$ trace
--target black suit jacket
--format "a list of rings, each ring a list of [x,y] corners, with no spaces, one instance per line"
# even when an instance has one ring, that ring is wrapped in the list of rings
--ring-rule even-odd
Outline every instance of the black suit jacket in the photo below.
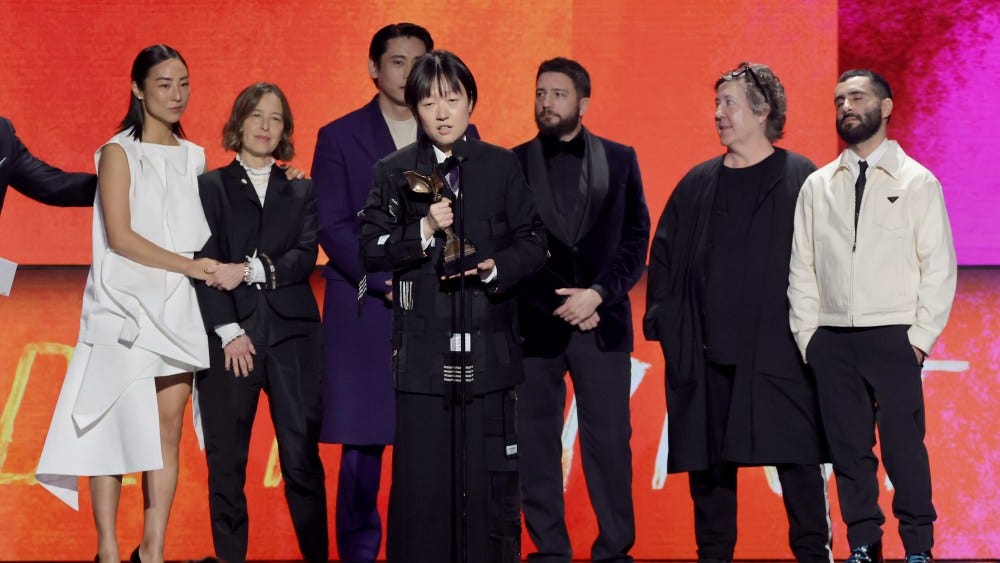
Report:
[[[302,323],[318,323],[320,318],[318,308],[308,280],[316,265],[318,251],[317,238],[318,223],[314,190],[310,180],[287,180],[284,170],[275,167],[270,177],[263,207],[242,166],[235,159],[230,165],[199,176],[199,189],[203,207],[212,235],[196,257],[208,257],[227,263],[241,263],[255,254],[261,258],[265,268],[266,283],[251,285],[241,284],[229,292],[210,288],[202,282],[196,283],[199,302],[208,332],[214,336],[214,327],[234,322],[243,324],[253,315],[262,302],[266,302],[278,321],[288,321],[282,326],[272,326],[268,328],[270,339],[295,334]],[[275,269],[270,271],[268,259]]]
[[[48,165],[31,154],[18,138],[10,121],[0,116],[0,210],[2,208],[8,185],[30,198],[46,204],[60,206],[92,206],[95,198],[96,176],[92,174],[66,172]]]
[[[645,269],[650,227],[649,213],[644,197],[640,171],[634,149],[596,136],[584,129],[587,156],[585,160],[588,188],[582,223],[573,236],[554,227],[560,220],[550,187],[539,138],[514,148],[529,179],[538,211],[548,230],[548,245],[551,257],[541,272],[524,284],[520,291],[520,323],[527,355],[549,357],[563,352],[575,328],[552,314],[559,302],[554,293],[557,288],[602,286],[604,300],[597,310],[601,319],[596,330],[600,349],[631,352],[633,345],[632,314],[628,292],[640,279]]]
[[[426,254],[422,248],[419,222],[427,214],[431,199],[411,192],[402,173],[410,169],[429,175],[436,163],[434,152],[426,137],[388,156],[376,163],[372,190],[363,211],[359,236],[364,267],[369,271],[393,271],[393,375],[397,391],[443,394],[444,357],[449,348],[453,309],[457,302],[457,283],[441,282],[435,267],[443,244],[442,234]],[[546,257],[544,231],[534,209],[532,199],[517,159],[510,151],[469,138],[466,145],[467,158],[462,166],[461,187],[466,238],[476,246],[482,259],[494,258],[498,275],[490,284],[482,284],[475,275],[466,278],[466,332],[471,334],[473,374],[472,392],[478,394],[514,386],[523,379],[522,355],[516,329],[516,305],[511,291],[518,282],[540,268]]]

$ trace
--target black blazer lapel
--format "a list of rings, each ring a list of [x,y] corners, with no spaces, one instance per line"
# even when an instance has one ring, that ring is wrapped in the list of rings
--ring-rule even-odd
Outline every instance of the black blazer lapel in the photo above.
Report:
[[[569,233],[564,217],[556,208],[551,186],[548,180],[548,174],[545,162],[541,140],[536,136],[529,144],[527,148],[527,160],[526,167],[529,184],[533,193],[537,213],[550,232],[565,245],[572,246],[575,238]]]
[[[264,252],[268,242],[273,243],[278,240],[278,233],[287,229],[287,224],[292,216],[289,212],[288,199],[289,181],[284,170],[275,165],[270,175],[260,222],[262,230],[259,237],[260,252]]]
[[[584,128],[583,131],[586,149],[586,156],[580,181],[587,194],[582,220],[573,242],[581,240],[594,226],[603,211],[603,204],[608,194],[610,187],[610,173],[609,164],[603,144],[600,139]]]
[[[246,172],[238,161],[234,159],[224,170],[223,174],[227,189],[249,200],[259,209],[261,206],[259,198]]]

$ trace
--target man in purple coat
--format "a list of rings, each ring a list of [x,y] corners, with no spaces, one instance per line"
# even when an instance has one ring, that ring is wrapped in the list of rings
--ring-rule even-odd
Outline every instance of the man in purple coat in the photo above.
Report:
[[[404,85],[415,60],[433,48],[433,40],[425,28],[406,22],[385,26],[372,37],[369,53],[369,72],[379,92],[368,104],[322,127],[318,134],[312,171],[319,209],[320,245],[330,259],[323,273],[327,281],[323,317],[325,352],[324,413],[320,441],[343,444],[336,503],[336,537],[340,560],[347,562],[372,562],[377,558],[383,532],[377,505],[383,450],[393,441],[395,404],[391,376],[390,330],[392,317],[390,276],[387,272],[367,275],[365,297],[359,304],[359,285],[363,277],[359,252],[357,212],[362,208],[371,189],[373,166],[377,160],[416,141],[418,125],[404,99]]]

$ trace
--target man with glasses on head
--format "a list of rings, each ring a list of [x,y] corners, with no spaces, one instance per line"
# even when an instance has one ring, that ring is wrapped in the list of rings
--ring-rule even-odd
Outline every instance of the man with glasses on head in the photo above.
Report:
[[[795,203],[801,184],[816,167],[806,158],[772,145],[782,137],[787,114],[784,88],[772,70],[765,65],[744,63],[716,80],[715,126],[726,154],[697,165],[683,177],[669,199],[655,232],[649,268],[644,329],[647,339],[660,341],[667,365],[667,399],[670,418],[668,472],[689,472],[699,563],[732,562],[736,541],[737,467],[775,465],[789,522],[789,542],[798,562],[832,562],[825,482],[820,464],[826,461],[826,445],[821,431],[814,380],[800,360],[786,319],[788,312],[786,295]]]
[[[841,509],[852,553],[848,563],[881,563],[883,514],[878,504],[877,460],[873,452],[876,423],[885,469],[895,488],[892,504],[908,563],[928,563],[932,558],[934,511],[927,451],[923,443],[925,420],[921,375],[923,361],[947,322],[956,287],[957,267],[950,226],[940,183],[928,170],[905,154],[896,142],[887,140],[887,125],[893,110],[893,94],[885,78],[869,70],[850,70],[841,75],[835,90],[836,130],[848,146],[839,158],[811,175],[802,188],[796,209],[789,291],[791,327],[804,358],[816,373],[824,428],[828,436]]]

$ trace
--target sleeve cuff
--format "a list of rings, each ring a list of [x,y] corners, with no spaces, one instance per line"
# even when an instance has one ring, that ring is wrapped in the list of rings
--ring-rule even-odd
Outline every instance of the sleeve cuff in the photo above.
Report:
[[[251,283],[264,283],[266,280],[264,267],[260,259],[260,258],[255,257],[250,260],[251,264]]]
[[[224,348],[237,337],[245,334],[245,330],[241,328],[238,323],[229,323],[215,327],[214,331],[219,337],[222,343],[222,348]]]
[[[599,284],[593,284],[588,288],[593,290],[598,293],[601,298],[602,302],[607,301],[608,297],[608,292],[606,288]]]
[[[804,363],[808,363],[806,352],[808,345],[815,333],[815,329],[810,330],[806,330],[795,334],[795,338],[802,358]]]
[[[497,279],[498,275],[498,266],[495,266],[492,270],[486,277],[482,279],[483,283],[488,284],[493,282]]]
[[[920,326],[912,325],[907,332],[908,339],[912,346],[916,347],[926,355],[929,356],[930,351],[934,344],[937,337]]]
[[[424,237],[424,226],[427,218],[421,218],[418,226],[420,235],[421,242],[421,246],[422,250],[426,252],[428,248],[434,246],[435,237],[432,235],[431,237],[427,238]]]

